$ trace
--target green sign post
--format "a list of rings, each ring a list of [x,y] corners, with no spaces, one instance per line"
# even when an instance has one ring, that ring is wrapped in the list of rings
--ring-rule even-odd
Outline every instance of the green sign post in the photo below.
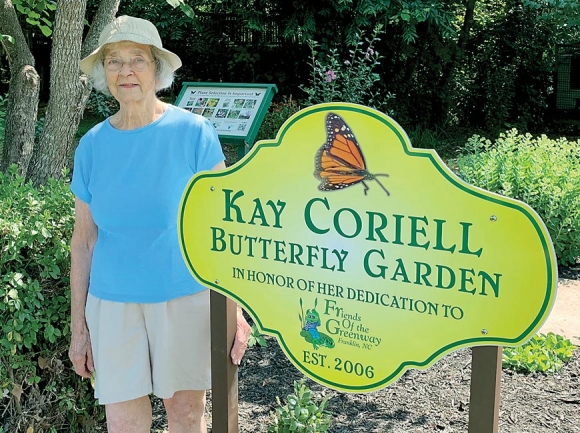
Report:
[[[238,155],[240,159],[254,143],[259,130],[274,95],[277,91],[277,87],[271,84],[217,83],[185,82],[176,100],[175,105],[208,118],[217,130],[221,143],[235,145],[238,149]]]

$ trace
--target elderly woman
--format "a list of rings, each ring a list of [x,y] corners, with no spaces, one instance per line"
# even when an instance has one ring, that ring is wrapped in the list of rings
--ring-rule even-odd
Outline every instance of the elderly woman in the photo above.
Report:
[[[76,151],[71,189],[75,195],[76,220],[71,245],[71,320],[72,336],[69,356],[77,373],[83,377],[95,376],[95,396],[106,406],[108,432],[149,432],[152,418],[149,394],[153,393],[164,400],[170,432],[207,432],[204,418],[205,392],[210,386],[209,291],[193,279],[182,259],[177,234],[177,214],[182,193],[189,179],[198,171],[224,169],[224,158],[216,132],[206,119],[160,101],[156,96],[156,92],[171,85],[174,71],[182,65],[179,56],[163,48],[156,26],[145,20],[122,15],[106,26],[100,36],[98,49],[80,62],[80,69],[90,76],[96,89],[114,96],[119,103],[119,111],[90,130],[82,139]],[[239,365],[249,337],[249,327],[238,307],[238,328],[231,354],[232,362]]]

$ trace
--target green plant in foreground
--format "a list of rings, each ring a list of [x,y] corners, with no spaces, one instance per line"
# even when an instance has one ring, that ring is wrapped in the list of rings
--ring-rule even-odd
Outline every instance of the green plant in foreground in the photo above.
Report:
[[[580,157],[580,141],[571,142],[563,138],[554,141],[545,136],[535,138],[528,134],[520,134],[514,129],[503,134],[494,142],[476,135],[469,139],[466,145],[466,152],[457,159],[458,173],[465,181],[485,189],[526,202],[538,213],[545,223],[554,245],[559,264],[568,265],[575,263],[575,259],[580,256]]]
[[[273,419],[272,423],[268,429],[268,433],[285,433],[289,432],[304,433],[312,433],[327,432],[332,422],[332,417],[330,412],[325,410],[330,396],[323,397],[319,405],[314,401],[312,392],[305,384],[303,379],[294,382],[294,393],[287,396],[287,404],[283,405],[278,396],[276,399],[279,406],[272,415]]]
[[[503,367],[525,372],[532,372],[555,373],[562,369],[563,365],[570,360],[576,348],[568,339],[550,332],[546,335],[542,334],[535,335],[532,339],[523,345],[518,347],[507,347],[503,349]]]
[[[250,337],[248,341],[248,347],[252,347],[256,345],[264,347],[267,347],[267,342],[260,333],[256,325],[254,323],[251,328],[251,333]]]
[[[91,431],[88,424],[102,420],[104,412],[95,402],[89,382],[80,380],[71,369],[67,356],[70,331],[69,319],[70,303],[69,278],[70,255],[69,244],[74,224],[74,200],[67,182],[52,179],[39,188],[25,181],[13,164],[6,173],[0,173],[0,404],[4,427],[7,432],[20,432],[20,426],[35,425],[35,432],[65,431],[70,432]]]

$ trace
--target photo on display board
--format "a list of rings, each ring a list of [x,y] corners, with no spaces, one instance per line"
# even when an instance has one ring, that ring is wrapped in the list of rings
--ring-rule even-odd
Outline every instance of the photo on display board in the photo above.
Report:
[[[249,109],[253,109],[255,107],[256,101],[257,100],[246,100],[246,102],[244,104],[243,108]]]

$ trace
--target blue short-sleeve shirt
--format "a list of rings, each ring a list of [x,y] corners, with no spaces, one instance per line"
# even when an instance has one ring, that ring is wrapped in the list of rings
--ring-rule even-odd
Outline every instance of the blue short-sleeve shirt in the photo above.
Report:
[[[81,140],[76,152],[71,190],[80,199],[88,204],[98,230],[98,237],[94,247],[90,274],[89,293],[98,298],[121,302],[162,302],[201,291],[205,288],[195,281],[185,265],[180,249],[177,230],[179,204],[186,185],[192,176],[199,171],[209,170],[224,159],[216,131],[207,119],[173,106],[168,106],[161,118],[144,127],[132,130],[116,130],[106,120],[92,128]]]

